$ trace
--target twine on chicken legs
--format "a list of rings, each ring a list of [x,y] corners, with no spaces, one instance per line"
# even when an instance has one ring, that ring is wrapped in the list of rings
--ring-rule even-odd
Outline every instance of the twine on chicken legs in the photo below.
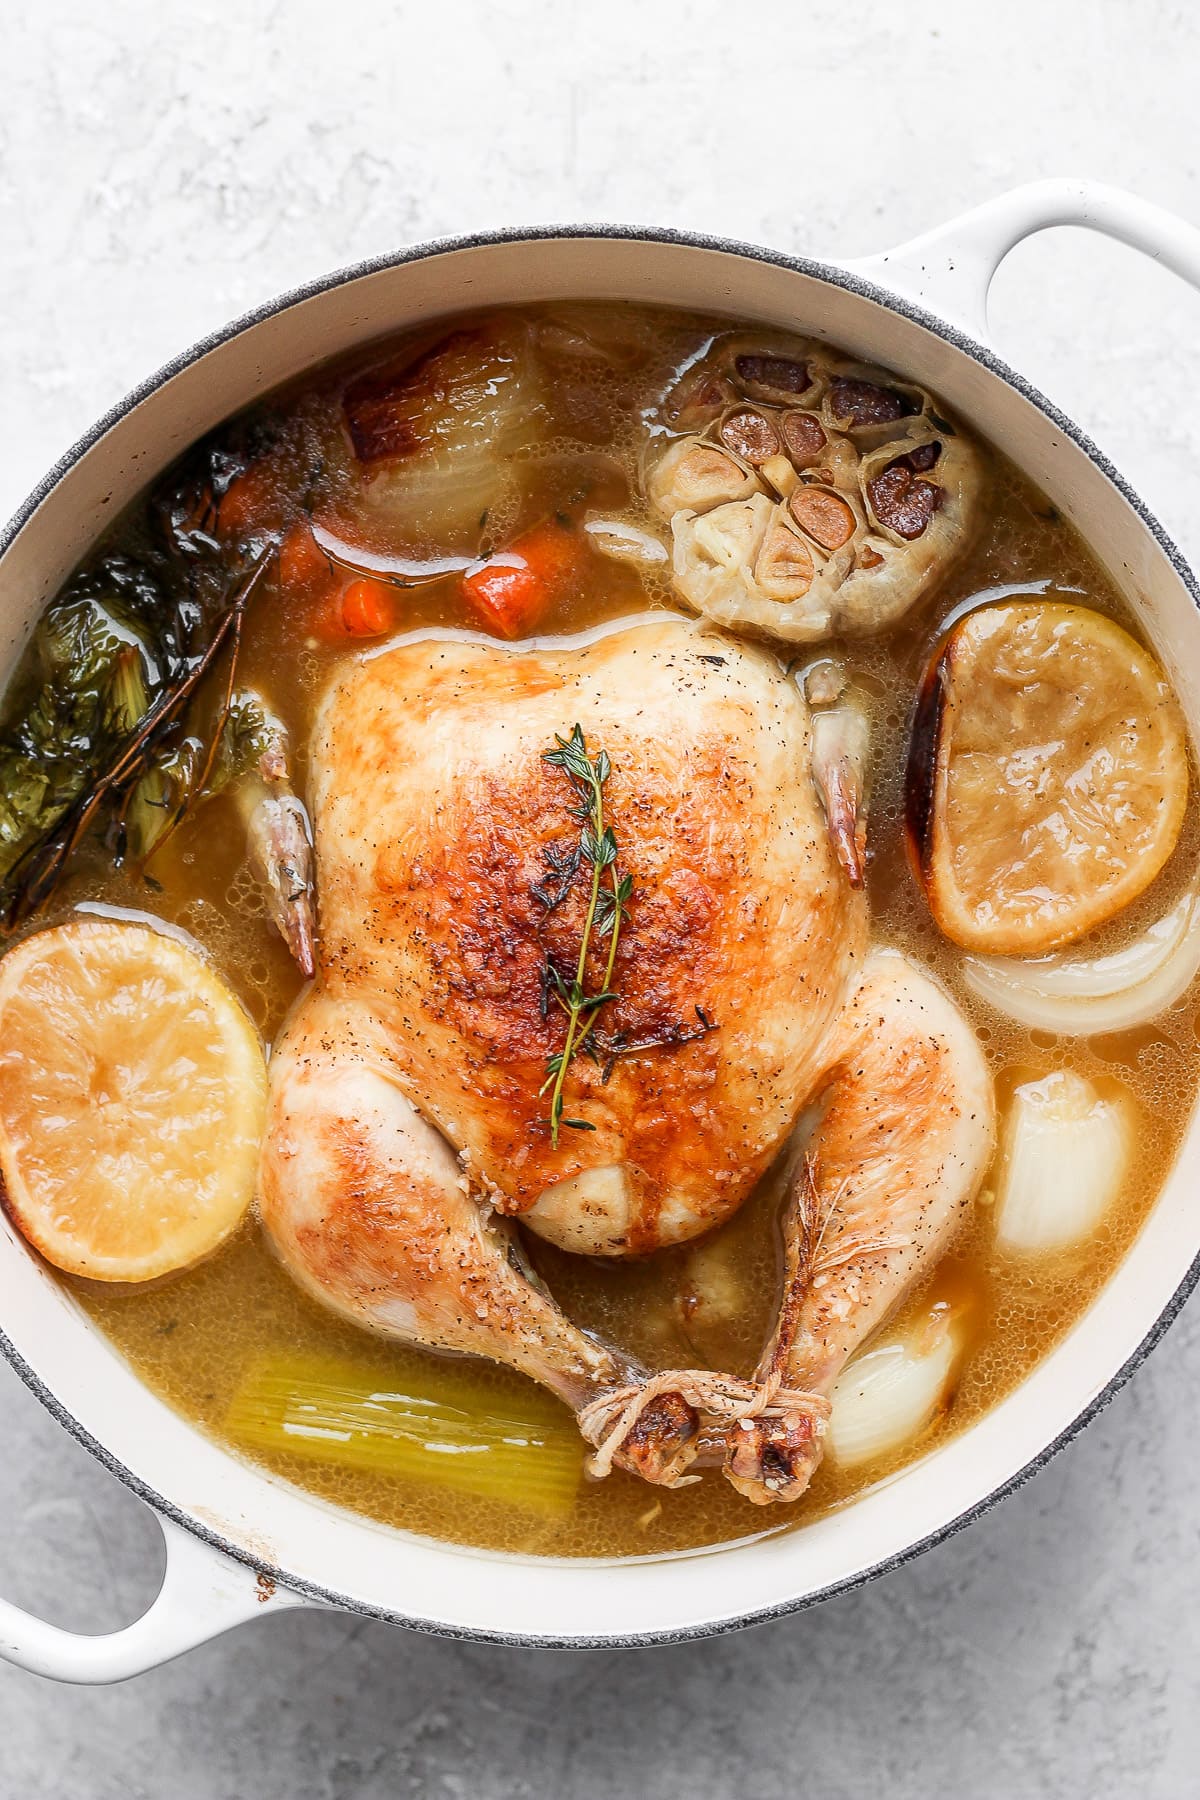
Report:
[[[822,1436],[831,1413],[830,1401],[825,1395],[783,1387],[779,1370],[759,1382],[705,1370],[670,1370],[657,1373],[641,1384],[633,1384],[608,1392],[589,1403],[577,1416],[583,1438],[597,1447],[587,1464],[588,1473],[600,1480],[610,1473],[616,1454],[649,1406],[664,1393],[677,1394],[705,1419],[726,1429],[737,1424],[781,1418],[798,1411],[811,1417],[816,1435]],[[680,1474],[670,1478],[668,1471],[658,1485],[678,1487],[700,1480],[699,1476]]]

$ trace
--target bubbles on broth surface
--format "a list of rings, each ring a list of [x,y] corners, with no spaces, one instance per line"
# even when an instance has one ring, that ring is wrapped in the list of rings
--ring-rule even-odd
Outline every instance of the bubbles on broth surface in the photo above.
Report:
[[[1136,1103],[1139,1141],[1127,1192],[1086,1245],[1048,1258],[1018,1261],[995,1252],[988,1196],[895,1323],[945,1300],[961,1313],[968,1347],[950,1405],[935,1425],[901,1455],[848,1475],[826,1463],[800,1507],[761,1514],[713,1472],[680,1492],[657,1491],[619,1472],[602,1485],[583,1483],[569,1517],[546,1522],[512,1506],[275,1454],[268,1465],[325,1498],[429,1535],[527,1553],[603,1556],[668,1552],[785,1528],[839,1504],[977,1418],[1022,1379],[1085,1308],[1127,1250],[1165,1176],[1194,1100],[1200,1063],[1197,997],[1190,993],[1150,1028],[1089,1042],[1029,1033],[970,994],[959,979],[960,952],[940,938],[907,867],[903,843],[903,775],[909,714],[919,675],[949,613],[1001,583],[1046,582],[1136,628],[1127,609],[1069,528],[1017,473],[993,458],[991,505],[977,540],[936,593],[886,637],[820,645],[801,656],[844,656],[872,717],[870,888],[875,940],[903,948],[939,975],[974,1024],[1000,1087],[1067,1066],[1100,1084],[1119,1081]],[[431,1359],[342,1324],[305,1297],[273,1260],[253,1223],[205,1267],[145,1292],[75,1287],[85,1305],[155,1389],[217,1438],[243,1372],[264,1352],[336,1355],[389,1382],[427,1378]],[[553,364],[558,405],[553,434],[518,460],[521,479],[487,518],[487,539],[498,547],[538,517],[561,510],[579,525],[590,511],[620,511],[658,529],[636,498],[643,433],[639,412],[723,322],[615,308],[543,308],[560,334]],[[631,1265],[595,1264],[531,1242],[534,1262],[570,1314],[658,1367],[704,1364],[750,1373],[770,1328],[778,1283],[778,1184],[768,1180],[740,1214],[705,1241]],[[72,880],[60,906],[88,896],[155,911],[187,927],[218,961],[268,1038],[277,1030],[301,983],[268,923],[231,808],[217,801],[186,822],[162,868],[158,895],[94,862]],[[277,609],[247,619],[244,677],[262,684],[292,734],[300,774],[318,695],[350,651],[297,636]],[[645,576],[594,556],[585,586],[541,629],[570,632],[650,605],[679,608],[666,575]],[[1166,910],[1200,863],[1200,808],[1192,807],[1170,865],[1135,906],[1088,941],[1098,949],[1125,941]],[[476,630],[451,579],[405,594],[402,630],[425,623]],[[517,1407],[527,1389],[519,1378],[483,1362],[470,1366],[480,1406],[502,1398]],[[319,395],[336,390],[337,372],[322,372],[298,405],[310,438],[329,430]],[[614,358],[596,353],[607,330]],[[137,538],[136,517],[117,529]]]

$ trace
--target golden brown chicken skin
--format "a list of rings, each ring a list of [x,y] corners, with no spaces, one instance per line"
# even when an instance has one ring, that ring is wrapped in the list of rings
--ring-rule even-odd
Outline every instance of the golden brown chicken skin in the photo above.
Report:
[[[326,700],[314,742],[315,823],[322,934],[321,983],[328,994],[370,1001],[412,1101],[439,1127],[496,1206],[564,1247],[594,1254],[639,1254],[705,1231],[737,1208],[778,1151],[814,1078],[817,1051],[865,938],[865,908],[839,868],[809,770],[809,718],[802,694],[771,655],[669,618],[611,633],[584,647],[541,650],[421,639],[352,665]],[[578,953],[588,898],[588,865],[567,882],[561,872],[579,838],[578,795],[543,754],[578,724],[593,757],[603,748],[611,764],[604,802],[632,888],[606,1003],[592,1032],[595,1056],[576,1054],[564,1080],[565,1115],[591,1128],[563,1127],[554,1145],[543,1086],[549,1057],[563,1046],[563,1009],[544,998],[547,961],[569,973]],[[586,968],[588,991],[602,990],[607,944],[596,941]]]

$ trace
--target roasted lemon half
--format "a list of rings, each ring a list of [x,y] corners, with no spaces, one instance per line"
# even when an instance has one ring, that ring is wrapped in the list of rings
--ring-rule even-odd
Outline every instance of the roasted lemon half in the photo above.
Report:
[[[248,1015],[213,967],[185,943],[133,922],[83,918],[27,937],[0,960],[0,1166],[6,1207],[23,1234],[51,1263],[68,1272],[104,1281],[142,1281],[187,1267],[211,1252],[238,1226],[252,1198],[265,1111],[266,1071],[260,1039]]]
[[[949,939],[972,951],[1021,956],[1039,955],[1074,941],[1127,906],[1159,873],[1176,844],[1184,817],[1189,781],[1186,733],[1180,710],[1154,658],[1114,621],[1085,607],[1030,599],[980,608],[959,620],[936,651],[918,702],[908,769],[908,833],[913,862],[937,923]]]

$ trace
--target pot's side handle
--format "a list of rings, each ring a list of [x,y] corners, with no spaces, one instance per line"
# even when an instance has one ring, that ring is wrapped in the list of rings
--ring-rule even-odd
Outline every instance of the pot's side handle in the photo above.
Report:
[[[1089,228],[1139,249],[1200,289],[1200,230],[1163,208],[1121,190],[1088,181],[1052,178],[1013,189],[890,251],[846,264],[848,269],[929,309],[978,340],[988,341],[987,297],[994,275],[1007,254],[1025,238],[1044,229],[1065,225]]]
[[[29,1671],[61,1681],[85,1684],[113,1683],[154,1668],[265,1611],[308,1603],[160,1517],[166,1548],[166,1568],[160,1591],[144,1614],[127,1627],[109,1634],[87,1635],[58,1627],[0,1599],[0,1658]]]

